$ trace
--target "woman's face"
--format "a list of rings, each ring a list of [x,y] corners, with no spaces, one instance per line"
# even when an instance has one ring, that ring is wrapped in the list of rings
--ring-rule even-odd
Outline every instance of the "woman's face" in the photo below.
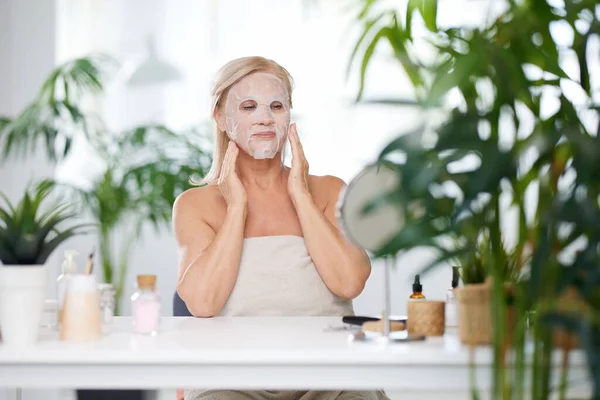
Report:
[[[224,113],[226,130],[231,140],[235,141],[239,147],[256,159],[273,158],[282,149],[287,137],[290,121],[290,107],[288,93],[282,81],[274,75],[267,73],[254,73],[245,77],[230,88],[227,96]]]

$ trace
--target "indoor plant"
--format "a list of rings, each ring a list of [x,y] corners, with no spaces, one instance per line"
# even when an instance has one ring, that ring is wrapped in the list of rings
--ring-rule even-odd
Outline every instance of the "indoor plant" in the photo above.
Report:
[[[118,136],[107,136],[96,144],[96,150],[105,162],[103,173],[90,181],[89,187],[80,187],[64,182],[54,182],[72,196],[72,203],[81,205],[81,213],[94,221],[98,228],[98,246],[103,281],[114,285],[116,293],[115,313],[119,315],[119,306],[124,294],[126,275],[133,248],[141,240],[144,224],[151,224],[158,231],[170,228],[172,206],[177,195],[191,187],[190,178],[202,176],[210,165],[211,155],[205,150],[208,146],[201,131],[193,130],[177,133],[160,124],[137,127]]]
[[[82,215],[92,219],[98,226],[98,249],[103,281],[114,285],[117,293],[117,308],[122,297],[132,249],[140,238],[144,224],[150,223],[158,230],[169,228],[172,206],[176,196],[191,186],[190,177],[201,178],[211,163],[209,144],[202,128],[176,132],[163,125],[155,124],[133,127],[122,132],[112,132],[93,108],[83,106],[94,105],[103,92],[106,79],[117,64],[115,60],[105,55],[93,55],[64,62],[51,73],[30,105],[14,118],[0,118],[0,161],[17,156],[26,157],[34,151],[36,143],[42,145],[50,162],[59,162],[68,156],[76,139],[87,142],[93,153],[104,162],[100,173],[83,187],[71,185],[64,181],[52,182],[78,196],[70,197],[74,206],[81,207]]]
[[[82,229],[85,225],[79,224],[62,227],[65,223],[73,221],[77,216],[70,211],[70,206],[66,204],[59,205],[43,210],[42,203],[50,196],[51,186],[45,182],[36,186],[32,195],[28,191],[15,206],[2,194],[5,207],[0,207],[0,259],[3,264],[0,268],[0,326],[4,343],[11,345],[29,345],[36,342],[42,315],[47,277],[45,264],[48,258],[61,243],[75,235],[83,233]]]
[[[108,56],[100,54],[69,60],[56,67],[43,83],[34,99],[19,113],[14,117],[0,117],[0,163],[11,157],[26,157],[35,151],[38,144],[50,162],[58,162],[69,156],[75,139],[94,140],[103,128],[103,123],[94,112],[87,109],[84,104],[104,90],[104,78],[116,67],[116,61]]]
[[[459,335],[462,342],[470,344],[491,344],[493,339],[492,328],[492,317],[490,304],[492,291],[492,278],[489,273],[490,260],[493,256],[488,229],[483,230],[468,247],[469,251],[453,260],[459,267],[463,287],[456,288],[460,319],[459,328]],[[503,240],[499,250],[503,252],[506,261],[502,266],[498,275],[503,283],[505,293],[506,315],[506,327],[509,332],[514,328],[514,319],[515,309],[513,305],[514,293],[522,269],[529,261],[526,255],[510,250]],[[509,341],[511,337],[507,337],[504,341]]]
[[[363,1],[358,17],[363,29],[353,57],[361,53],[361,90],[369,63],[379,42],[386,41],[414,86],[416,99],[424,108],[444,115],[438,124],[430,117],[418,131],[402,135],[392,141],[380,154],[380,160],[390,160],[390,155],[402,154],[405,160],[396,163],[398,173],[402,175],[400,187],[388,197],[406,211],[405,224],[398,233],[378,254],[385,255],[418,246],[432,247],[440,254],[434,265],[470,252],[468,237],[474,232],[489,230],[490,248],[487,269],[492,280],[491,309],[494,337],[493,398],[548,398],[555,387],[551,378],[554,367],[552,361],[553,335],[559,328],[576,334],[585,351],[595,398],[600,398],[600,276],[598,272],[600,233],[600,206],[597,200],[600,193],[600,127],[597,123],[599,107],[591,81],[593,58],[598,56],[589,45],[600,36],[600,26],[596,0],[571,0],[554,4],[543,0],[505,1],[502,15],[494,15],[480,26],[437,26],[437,0],[409,0],[405,12],[380,8],[379,0]],[[515,330],[506,331],[506,299],[503,275],[510,260],[504,248],[502,220],[510,209],[516,216],[515,230],[507,234],[516,239],[511,252],[519,261],[530,257],[531,262],[521,265],[518,282],[514,283]],[[583,307],[573,307],[566,312],[556,301],[570,289],[576,291]],[[561,364],[561,381],[557,388],[561,397],[566,396],[568,364],[567,360]],[[510,347],[514,352],[514,368],[505,368],[507,331],[510,336]],[[423,21],[426,40],[420,40],[414,33],[415,21]],[[531,355],[524,354],[528,326],[534,349]],[[551,32],[557,25],[567,30],[569,39]],[[449,246],[448,238],[455,234],[462,238],[458,246]],[[434,57],[425,57],[417,50],[429,45]],[[530,385],[525,385],[525,368],[531,373]],[[441,190],[449,186],[459,189],[459,193]],[[576,68],[566,67],[566,57]],[[548,107],[547,99],[552,99],[555,107]],[[457,162],[468,167],[457,170]],[[533,201],[526,193],[535,193]]]

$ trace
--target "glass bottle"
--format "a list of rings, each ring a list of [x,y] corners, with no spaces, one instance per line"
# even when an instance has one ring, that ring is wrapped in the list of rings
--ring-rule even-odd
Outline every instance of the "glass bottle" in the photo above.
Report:
[[[137,275],[137,291],[131,296],[132,306],[132,314],[133,330],[135,333],[147,335],[155,335],[159,332],[160,318],[160,297],[156,289],[156,275]]]
[[[446,294],[445,317],[445,322],[447,327],[458,327],[458,305],[456,295],[456,289],[458,285],[458,267],[454,266],[456,267],[452,267],[452,277],[451,288],[449,288]]]
[[[413,292],[409,298],[409,299],[416,300],[421,300],[425,299],[425,297],[422,293],[423,289],[422,290],[422,285],[420,282],[420,277],[419,274],[415,275],[415,279],[413,285],[412,284]]]
[[[68,279],[69,276],[77,273],[77,266],[74,261],[74,257],[79,254],[77,250],[65,250],[64,255],[65,259],[61,265],[61,274],[58,276],[56,281],[57,285],[56,289],[57,299],[57,325],[60,325],[62,318],[64,302],[64,299],[67,287]]]
[[[115,308],[115,300],[116,291],[113,285],[109,283],[102,283],[98,285],[98,289],[100,298],[100,306],[102,318],[103,325],[107,326],[111,324],[113,320]]]

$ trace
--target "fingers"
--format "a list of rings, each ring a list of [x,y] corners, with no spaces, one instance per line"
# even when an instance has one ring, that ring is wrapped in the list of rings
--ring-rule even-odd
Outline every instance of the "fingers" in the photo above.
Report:
[[[231,142],[229,142],[225,155],[222,162],[221,169],[221,177],[224,178],[227,174],[229,163],[229,159],[231,155]]]
[[[305,156],[302,145],[299,138],[297,131],[296,124],[295,123],[290,126],[290,132],[289,134],[291,147],[292,149],[292,154],[293,158],[297,158],[301,160],[305,161]]]
[[[294,123],[290,125],[288,136],[288,140],[290,141],[290,145],[293,157],[296,157],[297,151],[297,135],[296,124]]]
[[[234,141],[230,141],[228,147],[223,163],[223,167],[226,168],[226,174],[236,174],[236,165],[237,157],[239,153],[239,149]]]
[[[236,175],[236,166],[237,158],[239,153],[239,149],[235,143],[232,143],[231,150],[231,154],[229,162],[229,170],[228,172],[233,175]]]

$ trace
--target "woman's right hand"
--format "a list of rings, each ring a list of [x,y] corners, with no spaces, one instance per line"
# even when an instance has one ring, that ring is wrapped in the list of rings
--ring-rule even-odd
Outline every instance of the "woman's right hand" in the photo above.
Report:
[[[239,206],[245,207],[247,203],[247,195],[244,187],[236,172],[236,161],[239,153],[239,149],[233,141],[230,141],[223,162],[220,175],[218,181],[218,185],[223,197],[227,203],[228,207]]]

